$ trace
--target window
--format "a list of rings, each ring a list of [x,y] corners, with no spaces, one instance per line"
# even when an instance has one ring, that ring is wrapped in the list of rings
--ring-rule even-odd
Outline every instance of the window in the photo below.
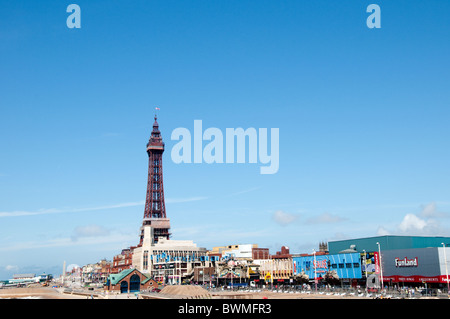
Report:
[[[359,268],[360,266],[360,264],[358,263],[353,263],[353,268]]]
[[[339,266],[339,268],[342,268],[340,269],[344,268],[344,264],[342,263],[340,263]]]
[[[352,264],[351,263],[347,263],[345,264],[346,268],[352,268]]]
[[[148,251],[144,251],[143,258],[143,269],[146,270],[148,269]]]
[[[310,266],[311,262],[310,261],[306,261],[305,264],[305,268],[307,271],[310,270]]]

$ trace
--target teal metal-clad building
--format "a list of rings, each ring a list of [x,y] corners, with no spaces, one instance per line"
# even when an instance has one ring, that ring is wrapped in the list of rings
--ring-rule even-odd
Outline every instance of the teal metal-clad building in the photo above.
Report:
[[[377,241],[380,245],[381,251],[388,250],[408,249],[434,247],[442,247],[443,242],[447,248],[450,246],[450,237],[441,237],[437,236],[435,237],[413,236],[394,236],[388,235],[386,236],[380,236],[345,240],[333,241],[328,242],[328,246],[329,254],[336,254],[344,252],[357,252],[361,253],[365,250],[367,252],[373,252],[378,251]]]

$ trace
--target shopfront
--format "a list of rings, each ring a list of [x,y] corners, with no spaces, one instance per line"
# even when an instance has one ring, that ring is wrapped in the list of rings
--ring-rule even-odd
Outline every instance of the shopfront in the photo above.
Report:
[[[447,275],[450,265],[446,257],[450,254],[450,248],[446,248],[444,255],[444,248],[436,247],[428,248],[390,250],[382,252],[382,269],[384,286],[396,285],[401,286],[423,286],[424,284],[431,285],[435,287],[447,287]]]
[[[344,253],[346,254],[326,255],[293,257],[293,262],[294,276],[303,272],[312,280],[324,278],[328,272],[334,271],[338,278],[343,282],[353,285],[354,280],[362,278],[360,253]]]

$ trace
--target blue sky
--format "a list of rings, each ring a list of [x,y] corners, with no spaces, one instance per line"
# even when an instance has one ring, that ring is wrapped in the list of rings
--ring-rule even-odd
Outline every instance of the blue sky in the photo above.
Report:
[[[450,3],[443,1],[276,1],[77,1],[1,1],[0,22],[0,279],[10,278],[13,273],[37,272],[61,274],[63,262],[81,265],[111,258],[123,248],[136,244],[143,214],[148,160],[145,147],[151,132],[155,107],[160,107],[158,120],[166,146],[164,157],[164,181],[167,211],[172,227],[173,239],[189,239],[206,248],[229,244],[254,243],[275,253],[284,244],[295,253],[311,252],[322,241],[389,234],[450,236],[450,218],[450,140],[450,59]],[[169,154],[176,141],[170,140],[171,131],[182,126],[192,131],[195,119],[202,120],[203,128],[280,128],[280,168],[276,175],[260,175],[260,164],[174,164]],[[73,2],[81,7],[81,29],[68,29],[66,7]],[[381,29],[368,29],[366,7],[373,2],[381,7]]]

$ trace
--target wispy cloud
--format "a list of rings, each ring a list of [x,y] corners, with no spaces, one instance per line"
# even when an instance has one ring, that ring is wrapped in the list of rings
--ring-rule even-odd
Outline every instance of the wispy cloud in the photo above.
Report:
[[[110,231],[102,226],[93,224],[89,225],[76,227],[71,237],[72,241],[76,241],[80,238],[87,237],[99,237],[108,236],[110,233]]]
[[[423,206],[422,205],[422,209],[419,215],[420,216],[424,218],[445,218],[450,217],[450,215],[449,214],[444,212],[438,211],[436,206],[436,202],[432,202],[428,204]]]
[[[298,215],[290,214],[292,213],[287,213],[281,210],[277,210],[272,216],[273,220],[277,223],[283,226],[286,226],[293,223],[294,222],[298,219]]]
[[[0,252],[13,251],[15,252],[23,250],[29,250],[45,248],[65,247],[84,246],[84,245],[92,247],[93,246],[101,246],[110,243],[120,243],[135,242],[137,238],[136,234],[131,234],[109,233],[108,235],[100,236],[83,236],[79,237],[74,241],[72,237],[56,238],[45,240],[41,240],[25,241],[6,244],[0,246]]]
[[[439,212],[436,207],[436,203],[433,202],[423,206],[421,210],[418,214],[410,213],[405,214],[400,222],[390,230],[384,226],[378,227],[377,235],[390,235],[394,234],[405,235],[428,236],[444,235],[449,233],[449,230],[444,228],[441,224],[441,219],[450,217],[448,213]]]
[[[5,269],[6,271],[17,272],[19,269],[19,267],[15,265],[7,265],[6,267],[5,265]]]
[[[35,215],[54,214],[69,213],[73,213],[105,210],[130,207],[141,206],[145,205],[145,201],[138,201],[136,202],[127,202],[115,204],[98,206],[91,207],[77,208],[59,208],[41,209],[33,211],[8,211],[0,212],[0,218],[5,217],[14,217]],[[206,197],[197,196],[199,197],[181,198],[170,198],[166,199],[166,203],[170,204],[173,203],[183,203],[187,202],[198,201],[208,199]]]
[[[15,217],[20,216],[41,215],[46,214],[69,213],[73,213],[90,211],[94,211],[111,209],[127,207],[140,206],[144,204],[144,201],[137,202],[129,202],[109,205],[81,208],[70,208],[58,209],[54,208],[48,209],[41,209],[34,211],[20,211],[0,212],[0,217]]]

